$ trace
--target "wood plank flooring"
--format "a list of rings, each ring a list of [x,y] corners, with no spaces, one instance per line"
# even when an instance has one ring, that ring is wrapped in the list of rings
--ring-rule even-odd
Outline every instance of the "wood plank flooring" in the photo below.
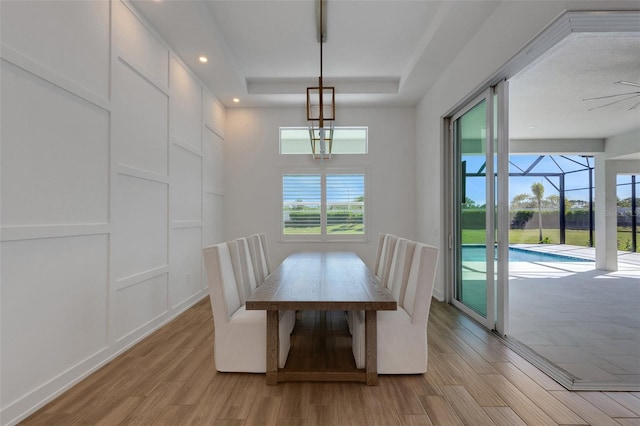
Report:
[[[213,361],[213,323],[208,297],[179,317],[23,421],[24,425],[310,425],[587,425],[640,425],[640,392],[569,392],[503,345],[500,340],[449,305],[433,301],[429,325],[429,368],[425,375],[380,376],[380,386],[370,387],[356,383],[287,383],[267,387],[264,375],[217,373]],[[343,313],[299,312],[287,367],[308,367],[310,363],[327,368],[349,368],[354,365]]]

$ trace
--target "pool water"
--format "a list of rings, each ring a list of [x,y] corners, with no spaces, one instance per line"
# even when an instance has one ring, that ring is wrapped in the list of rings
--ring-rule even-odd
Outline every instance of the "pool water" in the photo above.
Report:
[[[592,262],[591,260],[575,257],[550,253],[546,253],[529,250],[521,248],[509,247],[509,261],[518,262]],[[462,250],[462,261],[485,261],[486,255],[486,249],[484,245],[463,245]]]

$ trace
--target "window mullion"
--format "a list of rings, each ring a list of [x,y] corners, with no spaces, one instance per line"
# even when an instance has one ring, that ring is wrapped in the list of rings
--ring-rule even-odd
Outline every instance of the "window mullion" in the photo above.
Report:
[[[326,173],[322,172],[321,175],[321,232],[322,240],[327,240],[327,201],[326,197],[327,193],[326,188]]]

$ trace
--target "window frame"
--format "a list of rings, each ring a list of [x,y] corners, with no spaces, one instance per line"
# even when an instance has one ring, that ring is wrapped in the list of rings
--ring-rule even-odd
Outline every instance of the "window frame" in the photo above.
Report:
[[[369,204],[369,175],[366,167],[357,167],[323,168],[318,167],[300,168],[287,167],[281,168],[279,176],[280,182],[279,218],[280,242],[368,242]],[[364,185],[363,224],[364,232],[361,234],[327,234],[327,201],[326,197],[327,187],[327,175],[363,175]],[[320,234],[285,234],[284,217],[284,201],[283,203],[284,192],[283,179],[285,175],[320,175],[321,194],[320,211]]]

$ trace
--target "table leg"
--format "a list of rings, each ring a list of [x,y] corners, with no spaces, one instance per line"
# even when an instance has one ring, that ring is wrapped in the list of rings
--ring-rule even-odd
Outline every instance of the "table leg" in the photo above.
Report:
[[[366,374],[366,381],[367,385],[378,385],[377,362],[377,311],[373,310],[365,310],[365,344],[366,358],[365,362]]]
[[[266,333],[267,333],[266,362],[266,381],[268,385],[276,385],[278,382],[279,352],[279,311],[275,310],[267,310]]]

